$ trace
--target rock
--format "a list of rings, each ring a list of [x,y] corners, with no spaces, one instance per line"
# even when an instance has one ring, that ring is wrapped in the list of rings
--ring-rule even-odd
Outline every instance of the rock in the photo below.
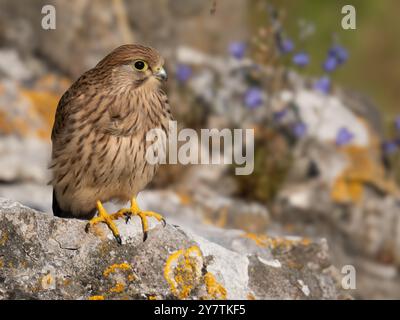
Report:
[[[0,182],[12,183],[17,182],[34,182],[45,185],[50,179],[50,173],[47,169],[50,159],[51,148],[50,143],[50,136],[55,112],[59,99],[70,83],[66,78],[51,73],[28,82],[21,81],[17,76],[0,80]],[[0,50],[0,56],[6,52]]]
[[[327,96],[314,91],[304,90],[304,89],[297,92],[294,99],[297,104],[301,119],[307,126],[307,131],[310,136],[321,141],[330,142],[335,142],[340,129],[347,128],[354,136],[351,142],[356,145],[362,146],[366,146],[370,144],[368,132],[366,127],[361,121],[357,119],[356,115],[343,104],[341,100],[334,96]]]
[[[46,212],[52,212],[52,186],[45,185],[32,182],[16,182],[14,183],[0,184],[0,197],[14,200],[24,205],[39,211]]]
[[[14,136],[0,138],[0,181],[10,182],[17,181],[36,181],[44,184],[49,181],[49,173],[46,169],[49,163],[50,147],[48,143],[45,143],[37,139],[28,138],[24,139],[20,139]]]
[[[85,221],[56,218],[2,198],[0,202],[0,299],[7,299],[234,299],[268,299],[272,298],[299,299],[336,299],[340,295],[329,259],[328,249],[325,240],[313,241],[300,238],[296,239],[264,237],[260,238],[235,230],[217,230],[221,235],[218,239],[228,239],[224,244],[203,238],[185,228],[168,224],[164,227],[151,219],[149,236],[146,242],[142,242],[142,233],[140,221],[134,217],[129,224],[117,220],[124,244],[119,246],[105,225],[94,227],[88,235],[84,230]]]
[[[400,296],[399,286],[400,276],[398,269],[400,258],[400,242],[399,238],[400,222],[398,213],[400,204],[398,188],[386,173],[379,159],[379,154],[373,146],[363,147],[348,146],[340,149],[331,144],[325,144],[320,141],[306,139],[297,145],[294,151],[294,164],[275,203],[272,218],[277,224],[290,225],[292,231],[313,237],[326,237],[330,245],[335,266],[340,269],[345,265],[353,265],[357,271],[357,289],[354,293],[355,297],[375,299]],[[388,284],[388,275],[392,276],[392,284]]]
[[[179,194],[173,191],[161,190],[153,191],[144,191],[139,194],[138,200],[141,205],[153,211],[162,212],[169,219],[180,224],[197,231],[197,228],[203,227],[199,233],[202,235],[208,230],[210,226],[215,226],[219,228],[236,229],[240,229],[247,232],[256,233],[265,233],[270,222],[270,218],[269,213],[266,207],[254,202],[247,202],[211,193],[203,194],[200,192],[195,192],[190,195],[186,194]]]
[[[94,2],[83,0],[74,0],[67,2],[56,0],[33,0],[27,3],[23,7],[11,0],[3,0],[0,4],[0,38],[7,46],[18,48],[19,52],[25,56],[39,54],[47,64],[75,78],[88,69],[93,67],[98,61],[117,46],[127,43],[142,43],[154,46],[163,51],[172,51],[178,44],[182,43],[202,49],[208,48],[214,51],[225,52],[229,42],[236,39],[220,36],[221,27],[227,28],[238,38],[244,37],[248,33],[245,27],[247,4],[239,0],[223,1],[218,3],[216,15],[210,15],[211,3],[199,0],[186,1],[180,0],[129,1],[117,0],[113,1],[101,0]],[[41,12],[44,5],[53,5],[56,10],[56,30],[46,30],[42,28],[41,21],[44,16]],[[203,26],[199,33],[199,25]],[[220,40],[215,42],[215,36]],[[30,41],[34,37],[36,41]]]
[[[13,50],[0,50],[0,74],[13,79],[22,80],[30,79],[32,76],[31,72],[28,70],[20,59],[17,52]]]

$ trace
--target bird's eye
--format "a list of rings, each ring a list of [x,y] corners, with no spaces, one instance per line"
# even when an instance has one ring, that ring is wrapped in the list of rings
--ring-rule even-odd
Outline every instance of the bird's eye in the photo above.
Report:
[[[145,61],[141,60],[138,60],[133,63],[134,70],[135,68],[136,70],[144,72],[145,71],[148,69],[148,65]]]

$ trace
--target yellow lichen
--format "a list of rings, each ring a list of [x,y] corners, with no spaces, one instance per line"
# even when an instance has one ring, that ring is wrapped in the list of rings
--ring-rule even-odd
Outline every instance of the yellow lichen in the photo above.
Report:
[[[199,284],[201,277],[201,271],[203,263],[203,257],[200,250],[197,246],[193,246],[185,250],[184,248],[171,254],[167,260],[164,270],[164,276],[170,286],[171,291],[178,299],[184,299],[188,297],[195,286]]]
[[[178,196],[180,201],[182,205],[188,205],[192,203],[193,201],[191,197],[186,193],[180,192],[176,195]]]
[[[4,111],[0,110],[0,133],[7,134],[9,134],[13,132],[13,128],[12,124],[8,118],[6,113]]]
[[[104,277],[108,277],[110,274],[114,273],[118,270],[131,270],[131,266],[127,263],[123,263],[119,264],[114,264],[108,267],[103,273]]]
[[[63,285],[65,286],[69,286],[71,283],[71,279],[66,279],[64,280],[63,281]]]
[[[4,246],[8,239],[8,235],[4,230],[1,235],[0,242],[0,246]]]
[[[306,246],[310,245],[312,242],[313,241],[309,238],[303,238],[300,242],[301,245]]]
[[[51,92],[47,91],[27,90],[21,90],[22,96],[27,99],[31,102],[31,110],[28,111],[40,120],[44,125],[40,128],[47,133],[46,138],[50,138],[51,128],[54,121],[54,116],[57,105],[61,95]]]
[[[128,281],[132,282],[132,281],[136,280],[136,276],[133,274],[129,274],[128,277]]]
[[[336,179],[333,184],[331,191],[331,197],[335,202],[342,203],[356,203],[361,202],[365,185],[370,185],[386,193],[398,195],[400,194],[399,190],[395,183],[386,176],[386,172],[380,160],[380,154],[376,146],[372,145],[368,147],[363,147],[352,145],[345,146],[340,149],[345,155],[347,157],[349,164]]]
[[[131,265],[125,262],[124,263],[118,264],[114,264],[110,266],[103,272],[103,277],[107,278],[112,274],[113,274],[117,273],[114,277],[115,285],[106,292],[111,293],[122,293],[124,290],[127,284],[126,285],[126,280],[124,278],[126,275],[128,282],[133,282],[136,278],[134,274],[133,274]],[[129,271],[129,274],[122,275],[116,271],[120,271],[124,272]]]
[[[206,287],[207,292],[210,298],[213,299],[226,300],[227,296],[227,292],[225,288],[218,282],[216,280],[214,276],[214,275],[209,272],[207,272],[204,276],[204,280]]]
[[[42,289],[47,290],[51,288],[55,285],[55,281],[52,275],[49,273],[41,279],[41,283]]]
[[[256,300],[256,296],[255,298],[254,294],[250,293],[247,295],[247,300]]]
[[[155,295],[148,295],[148,300],[157,300],[157,296]]]
[[[247,299],[250,300],[256,300],[256,297],[251,293],[250,292],[247,296]]]
[[[297,239],[277,238],[268,237],[267,235],[260,235],[252,233],[245,233],[241,235],[243,238],[247,238],[250,239],[256,243],[256,245],[265,248],[267,247],[273,249],[279,248],[282,249],[289,249],[294,245],[300,244],[301,245],[306,246],[311,244],[311,239],[307,238],[302,238],[298,240]]]
[[[256,244],[257,245],[261,247],[267,247],[268,243],[268,239],[266,235],[259,235],[252,233],[244,233],[242,236],[242,237],[247,238],[253,240]]]
[[[124,291],[125,287],[125,285],[123,283],[117,282],[115,286],[112,288],[110,290],[111,293],[120,293]]]
[[[101,295],[94,295],[96,296],[92,296],[87,299],[89,300],[105,300],[105,297]]]

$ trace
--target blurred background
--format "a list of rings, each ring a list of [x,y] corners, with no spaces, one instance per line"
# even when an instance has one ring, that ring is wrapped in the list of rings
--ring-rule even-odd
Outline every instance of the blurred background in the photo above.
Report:
[[[351,0],[357,11],[357,30],[343,30],[341,8],[350,1],[296,0],[153,0],[149,1],[121,0],[30,0],[0,0],[0,195],[45,212],[51,212],[51,188],[45,185],[49,179],[50,135],[58,99],[78,77],[116,47],[126,43],[143,43],[157,48],[165,58],[170,80],[166,88],[173,111],[180,128],[255,128],[255,170],[250,176],[236,176],[232,166],[193,166],[163,165],[150,187],[141,195],[142,206],[165,214],[170,221],[190,226],[203,236],[213,237],[213,228],[241,229],[244,236],[269,250],[271,237],[294,235],[307,239],[327,238],[333,265],[340,271],[344,265],[354,265],[357,271],[357,289],[346,292],[356,298],[400,298],[400,221],[399,216],[400,148],[400,23],[396,15],[400,10],[400,1]],[[56,30],[42,29],[42,6],[50,4],[56,8]]]

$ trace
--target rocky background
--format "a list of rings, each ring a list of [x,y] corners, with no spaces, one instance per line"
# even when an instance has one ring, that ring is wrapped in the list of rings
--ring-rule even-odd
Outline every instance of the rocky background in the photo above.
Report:
[[[286,30],[281,7],[274,7],[266,1],[216,0],[89,1],[33,0],[28,2],[0,0],[0,299],[287,299],[400,298],[400,233],[398,172],[400,121],[382,122],[382,108],[372,103],[368,95],[348,89],[335,81],[335,74],[356,59],[335,35],[326,53],[319,76],[309,76],[306,71],[312,58],[303,41],[318,32],[311,24],[301,22],[299,40],[292,39]],[[167,89],[172,107],[180,128],[255,128],[255,170],[251,176],[235,176],[233,165],[193,166],[171,165],[162,167],[152,185],[138,197],[141,208],[161,212],[169,222],[165,228],[153,221],[149,239],[143,243],[139,221],[119,224],[124,246],[118,246],[105,227],[98,227],[92,235],[84,233],[84,221],[53,219],[51,209],[51,188],[45,184],[49,179],[50,134],[56,106],[61,95],[81,73],[90,68],[115,47],[128,42],[146,43],[158,48],[166,58],[170,78]],[[45,31],[41,27],[41,10],[44,4],[53,4],[57,11],[57,29]],[[356,288],[348,291],[342,287],[343,267],[353,265],[356,271]],[[251,18],[262,14],[264,20],[260,23]]]

